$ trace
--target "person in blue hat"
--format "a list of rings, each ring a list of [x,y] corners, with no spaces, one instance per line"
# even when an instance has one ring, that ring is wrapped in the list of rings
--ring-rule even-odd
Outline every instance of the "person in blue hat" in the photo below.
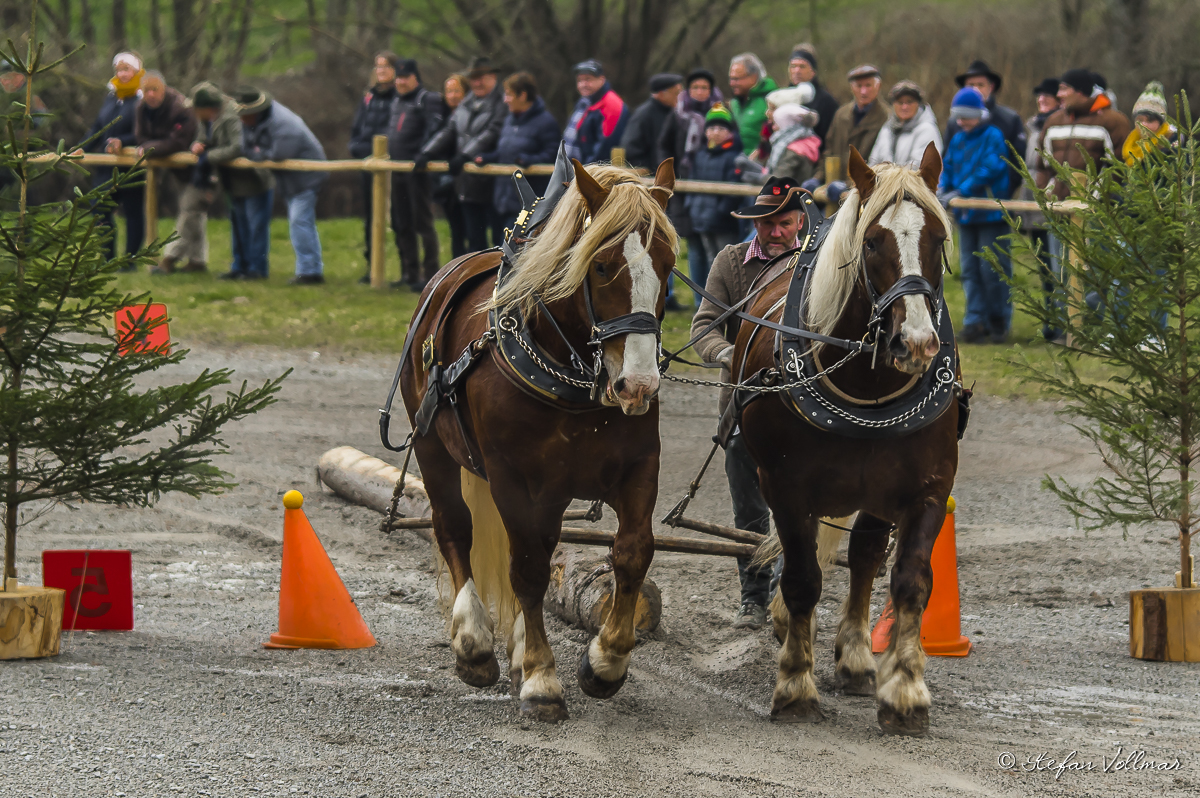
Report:
[[[993,343],[1005,343],[1011,326],[1012,308],[1008,285],[983,256],[983,250],[992,249],[998,257],[1005,274],[1011,278],[1012,268],[1007,246],[1000,238],[1010,231],[1001,210],[952,209],[959,226],[959,246],[962,281],[967,307],[959,337],[965,343],[978,343],[990,338]],[[946,146],[938,195],[944,206],[950,209],[950,202],[957,197],[1006,199],[1011,195],[1004,134],[997,128],[988,124],[989,113],[983,95],[974,87],[965,87],[957,92],[952,102],[950,117],[960,127]]]

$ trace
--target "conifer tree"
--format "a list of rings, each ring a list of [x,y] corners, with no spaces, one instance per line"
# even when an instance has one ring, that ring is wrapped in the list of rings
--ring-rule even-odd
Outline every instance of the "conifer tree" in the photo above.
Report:
[[[159,370],[182,362],[187,351],[124,352],[161,322],[142,314],[129,333],[119,336],[110,328],[117,308],[148,303],[150,297],[126,295],[113,286],[116,272],[125,265],[144,266],[157,261],[159,246],[150,246],[138,255],[107,260],[105,244],[114,235],[97,212],[114,207],[113,192],[140,179],[138,168],[120,172],[112,181],[87,192],[77,190],[70,201],[30,205],[29,185],[55,171],[78,169],[60,141],[53,152],[38,137],[44,122],[32,111],[35,77],[63,63],[43,63],[41,44],[35,46],[36,2],[28,47],[18,48],[10,38],[0,52],[25,78],[24,100],[6,111],[0,147],[0,170],[11,177],[0,198],[0,489],[5,537],[4,570],[0,590],[14,577],[18,526],[55,504],[75,500],[145,507],[170,491],[197,496],[233,486],[211,460],[228,448],[221,437],[223,426],[272,404],[284,375],[252,390],[246,384],[217,401],[212,392],[230,383],[230,369],[205,370],[193,380],[171,383]]]
[[[1065,332],[1065,342],[1052,348],[1049,366],[1024,356],[1016,363],[1023,376],[1063,400],[1077,430],[1096,446],[1109,473],[1087,485],[1074,485],[1049,475],[1043,484],[1063,500],[1078,522],[1089,528],[1146,523],[1168,524],[1179,543],[1182,587],[1191,586],[1190,544],[1200,525],[1200,499],[1195,470],[1200,447],[1200,187],[1197,183],[1200,126],[1193,122],[1185,97],[1176,100],[1177,118],[1166,120],[1175,133],[1146,146],[1144,154],[1129,165],[1119,158],[1101,166],[1090,162],[1083,181],[1063,164],[1054,164],[1056,183],[1071,185],[1075,213],[1055,212],[1053,195],[1035,190],[1050,231],[1073,256],[1061,259],[1061,273],[1052,277],[1053,289],[1048,300],[1040,285],[1014,286],[1014,303],[1046,327]],[[1077,369],[1082,358],[1100,362],[1111,376],[1106,379],[1087,378]],[[1014,254],[1032,255],[1028,238],[1013,234]]]

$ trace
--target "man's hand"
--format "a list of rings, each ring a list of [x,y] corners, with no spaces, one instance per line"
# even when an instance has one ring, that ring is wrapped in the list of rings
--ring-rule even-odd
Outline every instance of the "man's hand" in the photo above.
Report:
[[[448,164],[450,174],[456,176],[461,173],[465,164],[469,160],[469,156],[461,154],[458,154],[449,159]]]
[[[413,158],[414,166],[414,172],[420,172],[425,171],[430,160],[429,154],[424,153],[419,153]]]
[[[805,181],[801,184],[801,188],[811,193],[817,189],[820,185],[820,180],[814,177]]]
[[[206,145],[202,142],[197,141],[192,144],[190,149],[193,154],[199,156],[203,154],[206,149]]]
[[[119,154],[121,147],[121,141],[117,138],[109,138],[106,142],[105,151],[110,154]]]
[[[147,149],[143,146],[138,146],[136,149],[136,153],[138,157],[145,157],[148,153]]]
[[[732,373],[732,368],[733,358],[735,350],[735,345],[729,345],[720,352],[717,357],[717,362],[726,370]]]

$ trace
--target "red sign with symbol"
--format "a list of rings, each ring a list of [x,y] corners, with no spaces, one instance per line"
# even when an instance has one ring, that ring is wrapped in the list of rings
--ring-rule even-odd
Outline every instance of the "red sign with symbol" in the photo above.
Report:
[[[166,305],[159,303],[154,303],[147,305],[137,305],[122,307],[114,315],[114,323],[119,351],[123,354],[134,352],[157,351],[164,355],[169,353],[170,337]],[[134,332],[144,313],[145,319],[142,332]]]
[[[127,550],[95,550],[48,550],[43,552],[43,586],[64,589],[66,596],[62,628],[66,630],[132,630],[134,621],[131,567],[131,552]]]

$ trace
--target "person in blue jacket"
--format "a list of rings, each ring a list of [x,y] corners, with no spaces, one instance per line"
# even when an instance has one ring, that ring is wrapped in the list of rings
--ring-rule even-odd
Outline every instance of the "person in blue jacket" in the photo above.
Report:
[[[504,101],[509,110],[502,127],[495,150],[477,156],[475,162],[480,165],[492,163],[514,164],[523,167],[535,164],[550,164],[554,162],[561,137],[561,132],[557,122],[547,110],[534,79],[529,73],[520,72],[509,76],[503,83]],[[523,205],[511,179],[501,178],[494,182],[493,205],[503,228],[512,228]],[[549,176],[528,176],[529,183],[539,196],[545,195]]]
[[[122,148],[136,146],[135,123],[136,113],[141,96],[140,83],[145,74],[140,56],[133,52],[120,52],[113,59],[114,76],[108,83],[108,93],[92,126],[84,140],[84,150],[91,153],[119,153]],[[126,252],[130,255],[136,254],[142,246],[145,238],[144,187],[124,187],[115,193],[112,199],[122,211],[126,221]],[[106,244],[109,260],[115,258],[117,253],[116,233],[114,221],[115,207],[102,211],[105,224],[114,232]],[[94,184],[99,185],[112,179],[114,168],[101,166],[94,169]],[[122,268],[129,272],[137,269],[136,265],[130,264]]]
[[[1012,309],[1009,287],[1004,277],[1011,278],[1012,266],[1007,244],[999,239],[1010,231],[1001,210],[972,210],[954,209],[954,215],[959,226],[959,246],[962,281],[966,302],[966,311],[959,337],[965,343],[976,343],[988,338],[994,343],[1006,342],[1011,327]],[[989,114],[982,94],[976,88],[966,87],[957,92],[953,99],[950,117],[960,128],[947,143],[938,195],[943,205],[949,209],[951,200],[958,197],[1006,199],[1011,195],[1005,138],[1001,130],[987,123]],[[1003,271],[1002,277],[981,254],[987,249],[994,250]]]
[[[711,182],[741,182],[741,169],[737,163],[742,147],[737,124],[728,109],[722,103],[716,103],[705,116],[705,132],[707,147],[694,153],[690,179]],[[738,220],[730,215],[740,204],[741,196],[691,193],[686,196],[685,204],[694,232],[698,234],[704,249],[704,261],[711,266],[714,258],[727,246],[737,244],[742,240]]]

